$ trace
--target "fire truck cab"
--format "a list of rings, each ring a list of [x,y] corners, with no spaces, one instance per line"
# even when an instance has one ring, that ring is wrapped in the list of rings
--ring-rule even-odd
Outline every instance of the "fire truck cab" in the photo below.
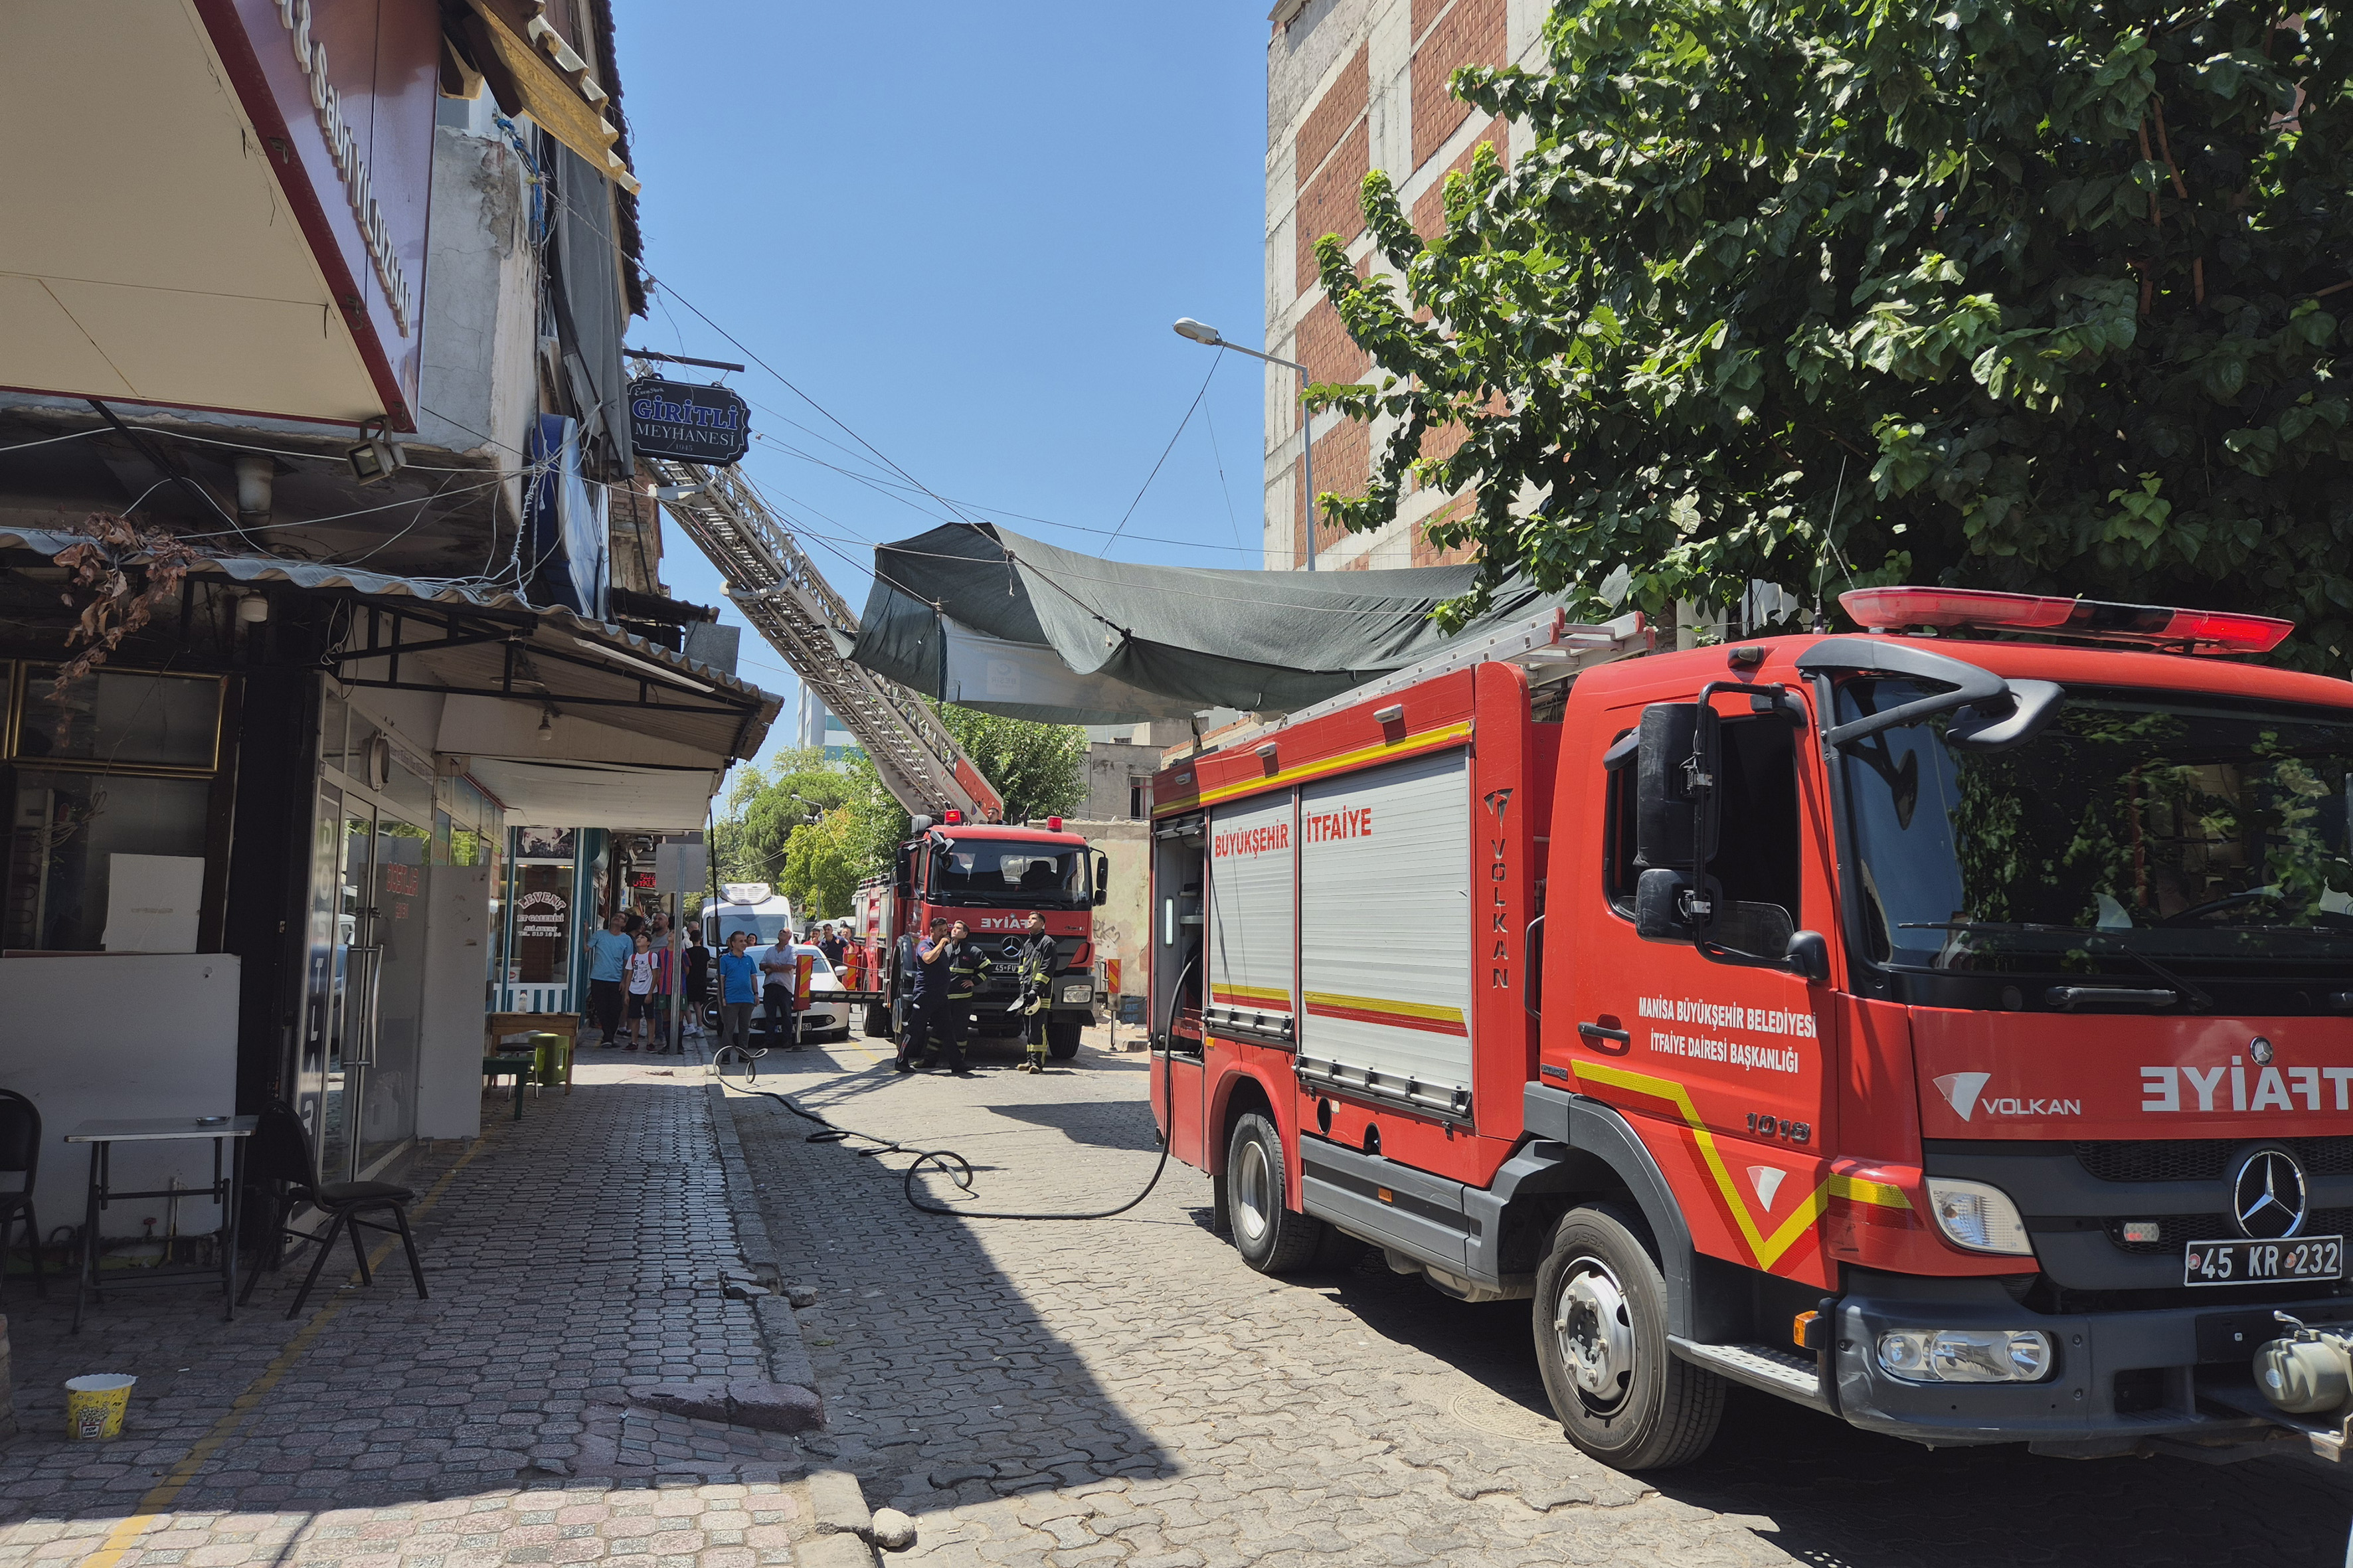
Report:
[[[2353,1297],[2344,1256],[2353,1215],[2353,684],[2210,656],[2269,650],[2289,627],[2254,617],[1940,590],[1878,589],[1844,596],[1862,634],[1785,636],[1660,653],[1638,617],[1591,627],[1534,622],[1523,636],[1393,677],[1166,770],[1154,784],[1153,1108],[1175,1155],[1213,1174],[1219,1213],[1248,1265],[1278,1275],[1365,1247],[1462,1300],[1531,1300],[1535,1355],[1565,1433],[1588,1454],[1628,1470],[1684,1463],[1707,1447],[1727,1382],[1750,1385],[1871,1429],[1939,1446],[2016,1441],[2070,1458],[2165,1451],[2232,1459],[2301,1445],[2336,1459],[2353,1433]]]
[[[858,991],[866,994],[865,1033],[899,1040],[909,1025],[908,1003],[915,942],[934,916],[964,921],[990,957],[973,1003],[973,1029],[978,1037],[1010,1037],[1022,1029],[1018,956],[1030,912],[1040,913],[1057,945],[1060,963],[1053,975],[1047,1033],[1049,1054],[1057,1060],[1073,1058],[1093,1007],[1092,928],[1093,909],[1106,900],[1108,858],[1051,817],[1045,827],[966,823],[953,808],[937,820],[915,816],[913,836],[899,847],[890,874],[868,879],[856,890],[852,909]]]

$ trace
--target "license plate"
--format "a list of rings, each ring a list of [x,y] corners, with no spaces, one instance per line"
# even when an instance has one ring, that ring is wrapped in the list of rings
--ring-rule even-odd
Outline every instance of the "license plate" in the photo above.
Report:
[[[2274,1241],[2231,1239],[2189,1242],[2185,1248],[2185,1285],[2189,1286],[2255,1285],[2290,1281],[2333,1280],[2343,1278],[2344,1237],[2315,1235]]]

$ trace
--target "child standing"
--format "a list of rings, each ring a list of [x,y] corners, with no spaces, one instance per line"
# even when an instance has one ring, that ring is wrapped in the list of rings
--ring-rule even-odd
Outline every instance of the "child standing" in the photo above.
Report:
[[[627,965],[628,1010],[632,1037],[626,1049],[632,1053],[649,1044],[649,1030],[653,1008],[653,995],[658,966],[649,936],[641,929],[634,939],[633,950]]]

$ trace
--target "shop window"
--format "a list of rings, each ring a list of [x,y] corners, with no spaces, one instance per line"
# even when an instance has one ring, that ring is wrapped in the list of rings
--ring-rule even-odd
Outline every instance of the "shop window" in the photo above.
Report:
[[[56,690],[50,670],[29,670],[15,753],[26,761],[78,761],[112,766],[158,767],[211,771],[216,766],[223,686],[219,679],[106,670],[69,682],[61,694]]]
[[[1721,881],[1725,900],[1778,905],[1796,921],[1799,917],[1799,821],[1793,731],[1784,720],[1727,716],[1718,730],[1723,753],[1718,849],[1708,868]],[[1634,918],[1637,879],[1637,769],[1631,763],[1608,773],[1604,807],[1603,876],[1605,893],[1615,910],[1629,920]]]
[[[198,945],[195,899],[203,885],[211,779],[151,776],[18,767],[8,770],[9,810],[5,896],[0,896],[0,946],[59,951],[195,951]]]

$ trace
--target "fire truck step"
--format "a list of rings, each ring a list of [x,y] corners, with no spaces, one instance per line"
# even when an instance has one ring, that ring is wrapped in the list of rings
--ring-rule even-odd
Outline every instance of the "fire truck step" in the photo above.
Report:
[[[1831,1405],[1821,1394],[1817,1365],[1811,1357],[1769,1346],[1703,1344],[1671,1336],[1669,1345],[1680,1358],[1742,1384],[1804,1404],[1818,1410],[1830,1411]]]

